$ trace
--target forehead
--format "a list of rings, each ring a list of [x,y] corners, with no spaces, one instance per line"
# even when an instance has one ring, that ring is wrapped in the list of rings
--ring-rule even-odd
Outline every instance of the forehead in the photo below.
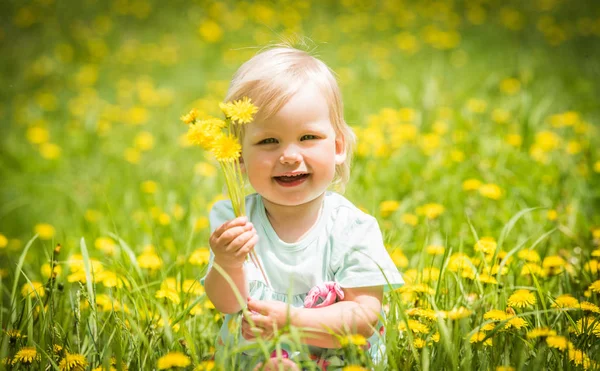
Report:
[[[327,98],[319,87],[312,83],[307,83],[300,88],[278,111],[269,117],[257,120],[255,126],[258,128],[270,128],[271,126],[304,125],[321,123],[330,121],[329,116],[329,106]]]

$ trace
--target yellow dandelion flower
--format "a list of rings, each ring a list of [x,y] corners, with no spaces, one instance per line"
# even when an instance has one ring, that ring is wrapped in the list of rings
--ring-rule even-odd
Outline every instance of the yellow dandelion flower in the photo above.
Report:
[[[143,193],[152,194],[156,193],[156,192],[158,188],[158,184],[154,181],[148,180],[146,181],[145,181],[140,184],[140,188]]]
[[[86,369],[87,363],[85,356],[78,354],[71,354],[67,352],[64,358],[60,361],[59,366],[60,371],[83,371]]]
[[[416,226],[418,223],[418,218],[416,215],[408,213],[404,213],[401,217],[401,222],[412,226]]]
[[[194,145],[198,145],[206,150],[210,150],[216,138],[222,135],[221,131],[227,124],[222,120],[214,118],[210,118],[208,119],[199,121],[195,124],[189,125],[187,136],[188,142]]]
[[[465,307],[461,306],[462,307],[454,308],[446,313],[447,318],[453,320],[455,320],[469,317],[472,313],[473,312]]]
[[[476,179],[466,179],[462,184],[462,189],[466,191],[477,190],[481,187],[482,183],[480,180]]]
[[[108,255],[114,255],[116,251],[117,247],[116,243],[112,238],[108,237],[98,237],[94,242],[95,249],[96,248],[100,250],[104,253]]]
[[[409,319],[408,322],[408,329],[409,329],[414,333],[419,333],[426,334],[430,332],[430,330],[428,326],[416,320]],[[401,332],[405,332],[407,329],[407,323],[403,321],[401,321],[398,325],[398,330]]]
[[[8,244],[8,239],[2,234],[0,234],[0,249],[1,249],[5,248]]]
[[[403,268],[408,266],[408,259],[399,248],[397,248],[390,253],[390,256],[397,267]]]
[[[195,123],[199,116],[199,111],[195,108],[193,108],[188,114],[181,116],[180,120],[189,125]]]
[[[483,345],[487,346],[491,346],[492,344],[492,339],[491,337],[485,340],[486,336],[485,332],[478,332],[474,334],[473,334],[470,339],[470,343],[479,343],[483,341]]]
[[[345,346],[353,345],[356,346],[363,346],[367,344],[367,339],[363,336],[359,334],[353,334],[347,336],[340,339],[340,345]]]
[[[438,245],[430,245],[426,247],[426,253],[430,255],[443,255],[445,251],[445,250],[444,246]]]
[[[420,338],[415,338],[413,343],[416,349],[421,349],[426,346],[426,341]]]
[[[487,198],[491,199],[496,200],[500,199],[503,194],[503,192],[502,188],[495,184],[489,183],[491,184],[484,184],[480,186],[478,190],[481,195]]]
[[[476,278],[479,282],[489,284],[498,284],[498,282],[496,278],[486,273],[480,273]]]
[[[40,282],[36,281],[32,281],[31,283],[28,282],[23,285],[21,290],[22,296],[27,297],[35,298],[39,296],[40,297],[44,297],[45,295],[45,289],[44,285]]]
[[[494,254],[495,250],[496,250],[497,246],[496,240],[492,237],[486,236],[488,237],[483,237],[478,240],[474,246],[474,250],[477,252],[481,252],[485,254],[486,255],[490,255]]]
[[[409,316],[414,317],[424,318],[432,321],[436,320],[437,316],[436,312],[434,310],[421,308],[416,307],[418,308],[410,308],[406,310],[405,309],[405,314]]]
[[[243,97],[242,99],[232,102],[225,103],[221,103],[220,106],[227,118],[230,118],[234,123],[241,124],[247,124],[252,122],[254,118],[254,114],[258,111],[258,107],[257,107],[251,103],[251,99],[247,97]]]
[[[240,157],[241,153],[241,146],[237,138],[231,135],[221,135],[216,138],[212,144],[210,149],[212,153],[218,161],[225,162],[232,162],[236,160]]]
[[[174,303],[175,304],[179,304],[181,300],[180,299],[178,292],[173,290],[167,290],[161,289],[156,292],[155,297],[158,299],[167,299]]]
[[[499,87],[501,92],[508,95],[513,95],[519,92],[521,87],[521,84],[519,80],[515,78],[506,78],[501,81]]]
[[[549,336],[545,339],[549,347],[555,348],[561,350],[566,350],[568,345],[568,342],[566,338],[562,336]]]
[[[36,225],[35,225],[34,229],[35,233],[39,234],[40,239],[46,240],[50,240],[55,234],[55,229],[52,225],[45,223],[40,223]]]
[[[600,314],[600,308],[596,305],[592,303],[585,301],[580,303],[580,309],[584,311],[587,311],[595,313]]]
[[[508,299],[508,305],[512,307],[521,308],[531,306],[536,303],[536,299],[535,295],[528,290],[524,289],[519,289],[514,292]]]
[[[203,285],[197,280],[193,279],[186,279],[183,283],[181,289],[182,292],[188,294],[196,295],[198,296],[204,294],[205,292]]]
[[[175,367],[186,367],[190,365],[191,361],[189,357],[182,353],[177,351],[173,351],[159,358],[157,362],[157,369],[162,370],[169,369]]]
[[[379,210],[382,217],[385,218],[389,217],[391,214],[399,208],[400,204],[398,201],[394,200],[386,200],[382,202],[381,202],[379,206]]]
[[[357,365],[348,365],[343,368],[342,371],[369,371],[365,368]]]
[[[210,371],[214,369],[215,369],[215,361],[213,360],[205,360],[207,361],[203,361],[197,365],[194,369],[194,371]]]
[[[542,263],[542,266],[547,275],[554,275],[559,274],[564,271],[565,267],[568,263],[561,257],[556,255],[554,256],[549,256],[545,258]]]
[[[510,328],[510,327],[514,328],[518,330],[529,325],[527,323],[523,318],[519,317],[513,317],[508,320],[506,324],[506,328]]]
[[[508,317],[505,311],[494,309],[489,311],[484,314],[484,319],[496,321],[501,321],[505,320]]]
[[[587,288],[593,292],[598,293],[600,293],[600,280],[598,280],[594,282]]]
[[[42,275],[46,278],[50,278],[51,276],[56,277],[62,274],[62,268],[60,265],[56,265],[52,268],[50,264],[46,263],[42,265],[41,270]]]
[[[596,275],[600,270],[600,263],[598,260],[592,259],[584,264],[584,270],[588,271],[589,272],[593,275]]]
[[[162,260],[154,251],[149,251],[144,253],[137,257],[138,264],[142,268],[152,270],[158,270],[163,264]]]
[[[556,336],[556,331],[548,328],[542,327],[538,327],[540,328],[534,328],[527,332],[527,338],[532,339],[536,338],[552,336]]]
[[[199,248],[195,250],[194,250],[191,255],[189,259],[189,262],[194,265],[202,266],[203,265],[208,264],[210,256],[210,250],[207,248]]]
[[[497,366],[495,370],[496,371],[515,371],[515,368],[510,366]]]
[[[40,361],[41,358],[34,347],[23,347],[16,353],[12,361],[13,365],[20,363],[25,365],[29,365],[36,361]]]
[[[417,209],[417,214],[421,215],[425,215],[428,219],[432,220],[437,218],[442,214],[444,213],[445,209],[443,205],[435,203],[427,203],[418,208]]]
[[[531,263],[526,263],[523,267],[520,274],[523,276],[534,275],[534,276],[545,277],[546,275],[545,271],[543,269],[540,265]]]
[[[592,363],[590,362],[592,362],[588,356],[587,356],[583,350],[579,350],[574,348],[570,348],[569,351],[569,360],[574,364],[577,366],[582,366],[584,370],[585,370],[589,369]]]
[[[526,261],[535,263],[540,261],[541,259],[539,254],[534,250],[522,250],[518,252],[517,256],[521,259],[526,260]]]
[[[578,308],[579,304],[578,300],[569,294],[565,294],[557,297],[551,306],[555,308],[565,309],[572,308]]]

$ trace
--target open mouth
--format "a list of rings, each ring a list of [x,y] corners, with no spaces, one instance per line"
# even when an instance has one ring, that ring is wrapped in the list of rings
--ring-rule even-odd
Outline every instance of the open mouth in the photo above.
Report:
[[[301,174],[297,174],[286,176],[278,176],[274,177],[275,181],[280,185],[289,187],[298,185],[304,182],[310,175],[311,174],[305,173],[299,173]]]

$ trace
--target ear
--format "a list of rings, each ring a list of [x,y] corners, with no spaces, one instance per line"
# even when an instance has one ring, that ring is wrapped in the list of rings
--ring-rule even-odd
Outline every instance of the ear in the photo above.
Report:
[[[335,161],[336,165],[340,165],[344,163],[346,159],[347,154],[346,153],[345,140],[343,136],[341,135],[337,135],[335,141]]]
[[[246,173],[246,169],[244,160],[242,156],[240,154],[239,161],[240,167],[242,174],[244,174]]]

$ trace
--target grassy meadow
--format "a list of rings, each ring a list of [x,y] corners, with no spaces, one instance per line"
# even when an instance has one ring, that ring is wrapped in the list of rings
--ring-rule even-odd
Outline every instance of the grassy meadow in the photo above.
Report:
[[[208,258],[208,211],[214,202],[226,197],[218,162],[188,142],[182,117],[194,107],[204,115],[216,115],[235,69],[266,45],[287,41],[318,56],[336,72],[344,99],[346,119],[358,136],[351,179],[344,195],[379,220],[388,249],[408,284],[386,296],[387,362],[374,366],[365,356],[361,336],[342,338],[344,358],[330,360],[341,369],[482,370],[600,370],[600,99],[600,3],[580,0],[370,1],[363,0],[285,1],[31,0],[4,0],[0,5],[0,352],[0,369],[29,370],[183,369],[188,370],[232,369],[212,360],[216,335],[223,318],[212,306],[198,280],[204,275]],[[267,350],[295,337],[298,329],[287,329],[275,339],[256,345]]]

